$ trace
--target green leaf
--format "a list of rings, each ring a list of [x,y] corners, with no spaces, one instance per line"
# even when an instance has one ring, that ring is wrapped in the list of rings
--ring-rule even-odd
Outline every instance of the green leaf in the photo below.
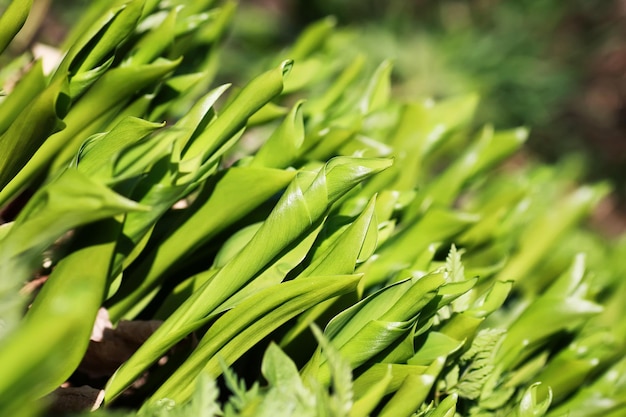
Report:
[[[182,337],[180,329],[192,326],[210,313],[249,281],[274,258],[293,243],[300,236],[316,224],[324,216],[335,201],[361,181],[389,166],[389,161],[381,160],[363,160],[347,158],[335,158],[327,163],[314,178],[310,173],[297,175],[266,220],[247,246],[229,262],[209,281],[186,301],[117,372],[108,383],[107,400],[117,397],[136,377]]]
[[[421,404],[425,401],[435,382],[437,377],[441,372],[445,363],[445,357],[440,357],[433,362],[423,374],[411,374],[407,376],[400,387],[387,403],[378,415],[388,417],[400,417],[405,416],[409,417],[413,415]]]
[[[497,362],[506,368],[520,362],[523,358],[522,352],[533,348],[535,344],[540,343],[547,337],[561,330],[572,329],[580,325],[591,316],[598,314],[602,311],[602,307],[596,303],[575,297],[552,297],[546,296],[538,299],[524,311],[510,327],[498,353]]]
[[[534,383],[525,391],[516,414],[520,417],[541,417],[546,415],[547,411],[551,404],[552,396],[550,388],[548,388],[548,397],[540,402],[537,399],[537,389],[541,383]]]
[[[160,25],[153,28],[137,42],[122,65],[139,65],[148,64],[161,55],[174,41],[174,36],[179,10],[180,9],[174,6],[169,12]]]
[[[110,131],[99,135],[93,136],[84,143],[76,156],[74,164],[78,170],[90,177],[98,180],[104,183],[110,183],[116,179],[117,174],[123,174],[123,172],[115,173],[113,164],[123,151],[125,147],[129,147],[145,138],[156,130],[165,126],[161,123],[152,123],[141,119],[129,117],[122,120]],[[141,174],[141,170],[148,168],[144,166],[139,169],[135,168],[136,172]]]
[[[349,89],[348,87],[355,81],[363,68],[365,63],[365,57],[362,55],[358,55],[338,76],[332,85],[328,87],[324,93],[318,97],[314,97],[304,105],[304,113],[313,115],[315,117],[325,117],[325,112],[341,98]]]
[[[499,279],[517,281],[526,291],[533,291],[534,284],[528,275],[546,254],[552,245],[587,214],[609,191],[608,187],[604,184],[593,186],[582,186],[568,194],[564,199],[555,202],[548,211],[533,219],[531,223],[526,224],[518,243],[519,249],[511,258],[504,268],[498,275]]]
[[[321,254],[313,257],[311,262],[297,277],[302,278],[314,275],[337,274],[344,274],[353,273],[356,263],[364,253],[371,253],[376,242],[377,232],[375,228],[376,224],[374,215],[375,199],[373,198],[364,209],[362,213],[348,226],[322,242],[317,249]],[[329,302],[317,306],[304,313],[283,337],[280,344],[284,346],[292,342],[309,327],[311,323],[333,305]]]
[[[333,415],[340,416],[347,416],[352,408],[353,404],[353,389],[352,374],[350,366],[339,353],[325,337],[320,329],[313,324],[311,328],[322,350],[322,352],[331,370],[333,395],[330,405]]]
[[[228,139],[245,126],[247,119],[280,93],[283,87],[283,80],[294,62],[288,60],[281,63],[279,67],[260,75],[247,84],[223,110],[219,116],[212,122],[196,140],[187,146],[184,151],[185,159],[201,155],[204,160],[225,144]]]
[[[454,417],[456,414],[456,408],[458,397],[456,394],[451,394],[445,398],[438,404],[436,408],[430,411],[425,415],[428,417]]]
[[[13,0],[5,10],[3,14],[0,17],[0,53],[2,53],[22,27],[26,20],[32,6],[33,0]]]
[[[362,398],[383,379],[389,380],[384,388],[380,388],[382,391],[381,396],[385,396],[398,390],[408,375],[421,375],[427,371],[428,367],[393,363],[374,363],[358,376],[354,382],[354,392],[357,402]]]
[[[75,170],[69,170],[59,177],[38,191],[24,208],[7,234],[0,242],[0,275],[11,278],[10,282],[18,285],[36,269],[43,251],[65,233],[81,225],[136,210],[148,209],[115,193],[101,184],[93,181]]]
[[[58,167],[71,159],[85,138],[79,136],[72,138],[76,131],[94,120],[101,114],[117,105],[126,101],[139,91],[160,81],[166,77],[180,64],[180,60],[175,61],[159,60],[150,64],[115,68],[106,72],[73,106],[65,119],[68,128],[61,135],[57,135],[51,138],[49,146],[42,147],[41,152],[54,152],[59,151],[54,166]]]
[[[382,377],[378,376],[373,380],[371,384],[366,384],[367,389],[361,396],[357,397],[349,414],[350,417],[366,417],[371,414],[382,399],[392,379],[392,372],[391,370],[393,365],[389,364],[385,364],[386,373]]]
[[[62,166],[72,159],[85,138],[78,134],[84,128],[104,114],[127,99],[138,91],[156,82],[174,69],[178,63],[166,61],[144,66],[118,68],[109,71],[91,87],[87,93],[73,106],[64,120],[67,128],[48,138],[21,170],[0,192],[0,205],[13,197],[38,174],[47,167],[51,160],[56,157],[58,167]]]
[[[326,42],[337,22],[335,18],[330,16],[313,23],[304,29],[287,54],[292,59],[299,61],[310,56],[310,55],[319,50],[322,45]]]
[[[412,215],[416,215],[432,204],[439,204],[445,206],[450,205],[459,194],[464,184],[472,178],[483,172],[495,164],[500,162],[519,149],[528,136],[528,131],[522,128],[501,132],[494,133],[493,128],[487,126],[479,137],[469,149],[455,160],[445,171],[427,185],[425,189],[407,210]]]
[[[294,162],[299,155],[299,150],[304,140],[304,126],[303,117],[301,109],[303,102],[299,100],[292,108],[285,118],[255,155],[249,166],[262,166],[270,168],[287,168]]]
[[[100,65],[102,62],[107,60],[110,55],[129,35],[133,33],[141,16],[144,0],[130,0],[124,3],[123,9],[107,25],[103,32],[99,33],[95,45],[90,45],[88,49],[81,50],[82,53],[87,52],[85,56],[81,58],[81,62],[73,61],[69,68],[71,72],[77,74],[88,70]]]
[[[45,89],[47,84],[43,72],[42,60],[36,60],[28,71],[22,76],[8,96],[3,99],[0,103],[0,135],[2,135],[16,119],[20,113],[25,109],[27,105]],[[0,85],[5,84],[0,81]]]
[[[69,94],[72,99],[75,100],[81,96],[90,87],[108,71],[113,63],[115,57],[111,57],[100,65],[91,69],[87,70],[75,75],[70,78]]]
[[[58,263],[32,305],[19,328],[0,344],[0,362],[3,370],[3,377],[0,383],[0,392],[4,398],[20,398],[31,401],[51,392],[66,380],[78,366],[86,351],[97,313],[103,298],[109,271],[110,262],[120,228],[115,220],[110,219],[98,223],[83,230],[73,251]],[[28,361],[16,360],[24,354],[28,355]],[[38,376],[35,378],[23,378],[29,374]]]
[[[423,345],[418,348],[416,354],[406,362],[410,365],[420,365],[424,366],[432,363],[438,358],[443,356],[448,357],[463,347],[465,341],[460,341],[452,338],[442,333],[431,331],[427,335]]]
[[[381,109],[386,106],[390,98],[391,90],[391,77],[392,65],[390,61],[386,60],[379,65],[374,74],[360,101],[359,106],[360,111],[364,114],[368,114]]]
[[[444,280],[439,275],[432,275],[414,281],[408,280],[386,288],[376,293],[335,317],[328,325],[325,333],[354,369],[382,351],[409,331],[417,319],[417,314],[436,294],[437,290]],[[312,371],[323,384],[327,384],[329,380],[329,371],[323,359],[319,369],[308,369],[308,373]],[[308,366],[312,368],[314,366],[311,361]]]
[[[121,292],[112,302],[110,314],[114,321],[119,318],[158,284],[175,265],[226,228],[242,218],[268,199],[283,189],[295,175],[294,171],[259,168],[242,168],[232,167],[215,181],[211,182],[197,198],[195,203],[189,209],[193,213],[157,246],[143,257],[141,261],[125,280]],[[263,182],[258,182],[258,178],[263,178]]]
[[[377,251],[377,257],[371,259],[358,268],[358,272],[366,273],[364,287],[367,288],[393,277],[394,274],[410,266],[422,251],[426,250],[430,244],[450,239],[476,221],[477,216],[440,209],[433,209],[426,212],[423,218],[411,222],[385,242]]]
[[[450,99],[436,103],[431,100],[420,103],[412,103],[405,106],[402,110],[399,120],[389,143],[394,149],[397,162],[394,169],[389,171],[384,178],[380,177],[380,182],[386,185],[391,183],[393,189],[402,190],[412,190],[425,179],[426,174],[425,163],[426,158],[435,150],[442,145],[451,134],[466,126],[471,120],[478,102],[478,96],[470,95]]]
[[[53,133],[60,130],[65,126],[61,119],[66,115],[69,98],[66,91],[67,86],[64,80],[52,84],[42,92],[13,121],[6,131],[0,137],[0,190],[0,206],[6,204],[16,194],[6,192],[9,187],[3,188],[11,182],[22,167],[28,163],[41,145],[45,143],[48,136]]]
[[[353,290],[360,276],[345,276],[323,277],[318,276],[303,280],[295,280],[262,290],[239,303],[216,321],[201,340],[198,346],[190,356],[155,393],[151,401],[157,400],[163,397],[171,398],[177,401],[184,401],[190,396],[192,385],[189,385],[203,368],[212,376],[218,376],[220,372],[218,357],[222,358],[228,364],[232,364],[235,360],[272,331],[297,314],[326,299]]]

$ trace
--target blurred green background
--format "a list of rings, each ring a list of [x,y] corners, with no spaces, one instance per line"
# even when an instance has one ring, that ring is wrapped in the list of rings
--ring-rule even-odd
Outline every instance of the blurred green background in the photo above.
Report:
[[[335,16],[342,35],[332,48],[343,48],[348,55],[356,49],[366,50],[373,63],[392,57],[397,95],[413,99],[423,97],[445,97],[475,91],[482,97],[477,123],[491,122],[498,127],[525,125],[532,128],[528,150],[548,162],[574,154],[584,162],[587,180],[609,179],[614,183],[621,207],[626,207],[626,0],[481,0],[471,1],[449,0],[434,1],[416,0],[241,0],[234,27],[223,51],[220,80],[234,81],[246,79],[269,65],[265,58],[285,47],[310,23],[330,15]],[[66,29],[81,9],[90,3],[86,0],[37,0],[35,4],[36,23],[16,48],[25,48],[35,39],[54,45],[60,42]]]

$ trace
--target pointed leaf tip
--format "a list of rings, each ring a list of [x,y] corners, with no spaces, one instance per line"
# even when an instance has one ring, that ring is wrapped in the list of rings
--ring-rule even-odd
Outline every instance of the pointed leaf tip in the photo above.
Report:
[[[288,60],[284,60],[280,65],[280,67],[282,71],[283,76],[286,76],[291,70],[294,64],[294,60],[290,59],[286,59]]]

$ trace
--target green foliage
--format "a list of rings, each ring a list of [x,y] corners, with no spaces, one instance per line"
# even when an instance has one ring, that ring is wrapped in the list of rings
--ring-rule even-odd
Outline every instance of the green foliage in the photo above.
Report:
[[[164,321],[108,373],[98,415],[181,416],[506,416],[617,415],[625,410],[623,374],[626,340],[623,271],[624,244],[607,245],[581,224],[610,189],[606,184],[580,185],[565,165],[550,167],[527,160],[521,167],[503,163],[523,146],[529,132],[524,128],[499,131],[488,125],[475,132],[471,125],[478,100],[476,94],[440,100],[418,98],[404,103],[394,95],[392,60],[373,65],[363,55],[349,56],[336,48],[341,37],[332,18],[314,24],[285,52],[267,59],[270,64],[242,86],[214,85],[223,36],[236,9],[233,2],[95,1],[65,40],[63,59],[48,76],[36,62],[0,103],[0,204],[19,214],[0,225],[0,408],[3,415],[34,416],[53,398],[47,396],[73,375],[99,344],[91,334],[99,309],[106,308],[114,327],[156,318]],[[23,290],[24,283],[43,273],[48,279],[35,297]],[[136,411],[114,411],[128,394],[139,404]],[[1,28],[2,36],[11,39],[18,26]],[[13,1],[2,20],[17,12]],[[148,381],[133,394],[137,380]]]

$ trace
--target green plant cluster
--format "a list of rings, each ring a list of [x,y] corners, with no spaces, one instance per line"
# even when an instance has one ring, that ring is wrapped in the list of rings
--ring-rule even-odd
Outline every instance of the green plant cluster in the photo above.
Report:
[[[213,86],[223,38],[237,7],[234,2],[129,0],[93,2],[62,45],[63,58],[49,74],[37,60],[26,71],[9,62],[0,72],[5,90],[0,102],[0,206],[19,207],[16,218],[0,226],[0,414],[33,417],[42,411],[48,395],[71,377],[85,355],[99,308],[106,307],[112,322],[150,318],[164,322],[107,381],[100,413],[105,416],[137,379],[148,376],[138,409],[121,414],[152,416],[293,416],[619,416],[626,410],[626,326],[624,266],[625,243],[608,244],[580,224],[610,190],[606,184],[577,185],[575,164],[547,167],[528,161],[503,163],[519,152],[529,132],[523,128],[499,131],[488,125],[476,132],[469,128],[479,99],[472,95],[447,99],[401,102],[392,95],[392,62],[386,61],[371,69],[365,55],[333,48],[333,19],[312,24],[288,50],[273,58],[272,67],[243,86]],[[28,15],[30,2],[13,0],[0,18],[0,50],[6,47]],[[44,265],[50,272],[42,289],[32,300],[20,290]],[[192,351],[171,350],[192,333],[198,339]],[[240,377],[232,369],[243,359],[260,366],[248,366]],[[165,356],[170,358],[159,370],[152,366]],[[18,74],[20,80],[8,89],[6,81]]]

